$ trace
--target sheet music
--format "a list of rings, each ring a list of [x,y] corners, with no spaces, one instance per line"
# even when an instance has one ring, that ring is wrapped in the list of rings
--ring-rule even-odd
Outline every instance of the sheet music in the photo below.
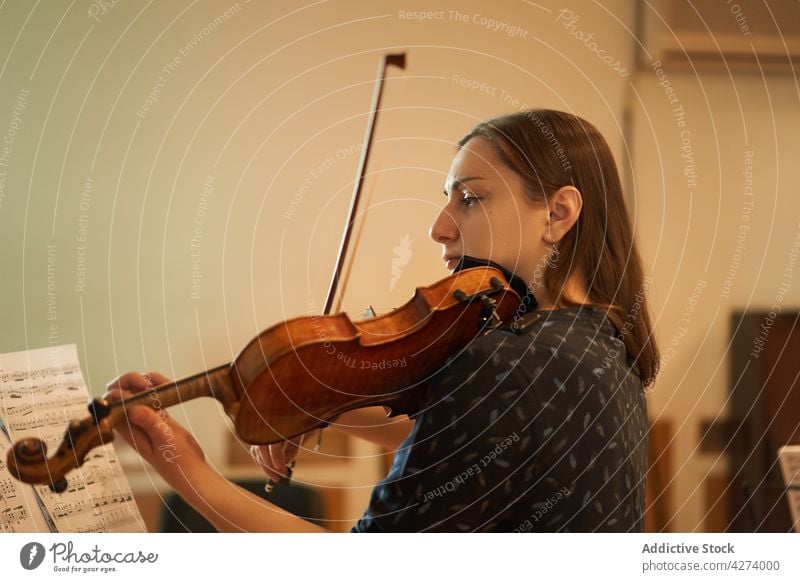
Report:
[[[90,398],[78,361],[76,345],[61,346],[0,355],[0,412],[12,441],[30,437],[44,440],[51,455],[62,441],[68,422],[73,419],[83,419],[88,415],[87,404]],[[64,493],[54,493],[46,486],[33,486],[59,532],[145,532],[146,527],[133,498],[132,492],[111,444],[91,450],[82,467],[67,474],[68,488]]]
[[[0,533],[34,532],[49,533],[51,529],[46,519],[32,486],[21,483],[11,475],[6,466],[5,461],[7,452],[11,447],[11,442],[2,427],[0,427]]]
[[[800,533],[800,445],[792,445],[779,448],[778,454],[784,481],[788,489],[787,494],[788,499],[795,531]]]

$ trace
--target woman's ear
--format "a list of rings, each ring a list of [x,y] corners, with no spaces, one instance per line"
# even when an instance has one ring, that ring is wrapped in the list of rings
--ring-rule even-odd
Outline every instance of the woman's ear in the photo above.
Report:
[[[547,201],[549,216],[546,230],[543,237],[548,244],[555,244],[561,240],[577,221],[583,206],[582,196],[578,189],[573,186],[564,186],[551,195]]]

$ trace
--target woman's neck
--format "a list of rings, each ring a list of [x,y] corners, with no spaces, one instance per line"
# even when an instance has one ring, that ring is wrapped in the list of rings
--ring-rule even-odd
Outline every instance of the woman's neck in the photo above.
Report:
[[[585,304],[590,302],[585,286],[582,282],[582,278],[576,273],[574,273],[566,283],[562,292],[558,297],[560,305],[567,302],[571,304]],[[538,304],[537,310],[554,310],[562,308],[557,306],[544,287],[541,286],[532,290]]]

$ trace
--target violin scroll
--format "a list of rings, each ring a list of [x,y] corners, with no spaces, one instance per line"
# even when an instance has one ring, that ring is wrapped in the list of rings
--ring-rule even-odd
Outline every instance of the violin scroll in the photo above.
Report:
[[[114,439],[113,427],[107,420],[109,409],[108,403],[100,398],[88,405],[92,415],[82,421],[74,420],[70,422],[60,446],[51,458],[47,457],[47,443],[37,438],[23,439],[14,444],[7,456],[7,466],[12,475],[21,481],[32,484],[47,484],[53,492],[62,493],[67,487],[66,475],[72,470],[81,466],[92,449],[110,442]]]
[[[31,438],[24,439],[14,444],[7,454],[7,465],[12,475],[21,481],[32,484],[47,484],[54,492],[63,492],[67,486],[65,477],[69,472],[82,466],[91,449],[113,442],[114,436],[114,427],[127,422],[126,406],[144,405],[157,410],[200,397],[211,397],[221,402],[226,411],[233,417],[238,409],[238,395],[233,392],[230,374],[230,364],[225,364],[181,380],[168,382],[116,402],[112,402],[98,397],[88,404],[89,416],[81,420],[71,420],[57,450],[51,457],[47,458],[47,445],[39,439]]]

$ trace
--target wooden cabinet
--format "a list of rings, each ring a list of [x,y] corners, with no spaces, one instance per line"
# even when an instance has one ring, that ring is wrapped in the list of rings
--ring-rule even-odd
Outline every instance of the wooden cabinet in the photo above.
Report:
[[[724,443],[721,451],[727,459],[727,486],[721,493],[727,497],[728,518],[727,531],[742,532],[791,532],[791,521],[777,457],[778,448],[786,444],[800,444],[800,312],[755,312],[733,313],[730,334],[731,339],[729,420],[726,424]]]

